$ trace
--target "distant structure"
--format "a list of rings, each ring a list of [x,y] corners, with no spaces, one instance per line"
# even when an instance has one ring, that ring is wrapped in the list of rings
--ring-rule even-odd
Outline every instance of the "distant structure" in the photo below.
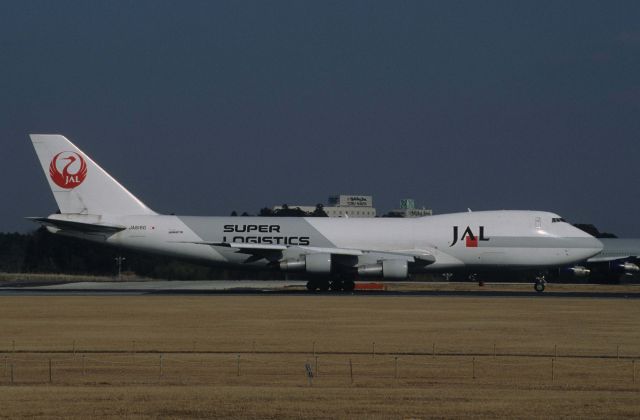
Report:
[[[373,200],[372,196],[360,195],[335,195],[328,198],[328,206],[322,207],[326,214],[330,217],[368,218],[376,217],[376,210],[373,206]],[[313,212],[317,206],[301,205],[287,205],[291,209],[299,208],[306,212]],[[282,209],[282,206],[274,206],[273,211]]]
[[[424,207],[420,208],[416,208],[414,199],[407,198],[400,201],[400,208],[392,210],[388,213],[388,216],[395,217],[404,217],[408,218],[415,217],[431,216],[433,213],[432,209],[427,209]]]

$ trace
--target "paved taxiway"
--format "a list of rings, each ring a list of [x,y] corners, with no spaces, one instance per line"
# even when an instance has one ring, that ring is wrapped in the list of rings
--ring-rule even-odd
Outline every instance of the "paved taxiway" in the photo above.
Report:
[[[305,290],[306,281],[267,281],[237,280],[235,281],[138,281],[116,282],[78,282],[47,284],[13,282],[0,285],[0,296],[32,295],[63,296],[79,295],[88,296],[131,295],[296,295],[307,295],[311,293]],[[490,289],[466,290],[409,290],[361,291],[336,293],[330,292],[314,294],[337,296],[452,296],[491,297],[524,297],[551,298],[555,297],[640,299],[640,290],[620,292],[603,291],[572,291],[572,290],[536,292],[532,290],[499,290]]]

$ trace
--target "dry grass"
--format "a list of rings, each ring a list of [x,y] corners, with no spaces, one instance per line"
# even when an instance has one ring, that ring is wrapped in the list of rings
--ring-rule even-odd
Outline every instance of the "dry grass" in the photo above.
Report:
[[[419,389],[402,386],[379,388],[345,387],[315,388],[271,386],[265,387],[243,386],[91,386],[69,388],[62,386],[3,388],[2,411],[8,417],[13,417],[15,413],[41,418],[63,417],[68,418],[240,418],[438,418],[468,417],[491,418],[499,417],[520,418],[568,417],[575,418],[637,418],[639,407],[637,393],[620,390],[603,391],[557,386],[532,389],[526,387],[457,384],[437,384]]]
[[[13,283],[31,283],[36,284],[40,283],[44,284],[57,283],[80,282],[103,282],[126,281],[141,281],[150,280],[149,278],[139,277],[134,274],[129,274],[123,273],[120,279],[116,276],[77,275],[75,274],[53,273],[14,273],[0,272],[0,283],[10,284]]]
[[[640,365],[633,383],[633,359],[640,356],[640,305],[634,300],[438,297],[261,296],[139,297],[0,297],[0,417],[67,417],[204,418],[363,417],[384,418],[477,416],[482,417],[636,417],[640,415]],[[305,362],[315,367],[314,348],[318,359],[319,374],[310,388],[304,373]],[[52,360],[52,381],[49,385],[49,360]],[[558,355],[550,372],[555,349]],[[15,382],[11,385],[11,365]]]
[[[463,291],[484,292],[533,292],[533,283],[485,283],[480,287],[478,283],[468,282],[386,282],[385,289],[389,291],[442,291],[446,292],[451,291],[459,292]],[[617,293],[621,294],[630,293],[640,293],[640,284],[590,284],[586,283],[582,284],[578,283],[574,284],[564,283],[547,283],[546,288],[546,293],[553,292],[557,293],[576,292]]]

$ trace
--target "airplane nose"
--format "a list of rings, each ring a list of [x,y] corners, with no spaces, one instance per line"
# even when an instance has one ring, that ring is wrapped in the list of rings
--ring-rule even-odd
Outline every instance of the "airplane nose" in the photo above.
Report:
[[[583,238],[582,250],[581,250],[584,255],[584,259],[590,258],[600,253],[603,249],[603,245],[601,241],[594,237]]]

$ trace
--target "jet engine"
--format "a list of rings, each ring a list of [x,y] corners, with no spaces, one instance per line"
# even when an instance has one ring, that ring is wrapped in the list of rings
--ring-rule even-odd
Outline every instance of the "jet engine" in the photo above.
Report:
[[[611,269],[614,271],[620,272],[624,272],[625,274],[629,274],[636,273],[640,271],[640,267],[638,265],[628,261],[618,262],[615,261],[611,262]]]
[[[568,266],[567,271],[571,272],[574,276],[579,277],[586,277],[590,275],[591,271],[591,270],[585,267],[581,266],[572,266],[574,267],[569,267]]]
[[[283,271],[305,271],[311,274],[330,274],[332,263],[331,254],[325,253],[306,254],[299,259],[286,260],[279,262],[279,268]]]
[[[358,275],[362,277],[382,277],[386,279],[406,279],[408,276],[408,262],[405,260],[383,260],[377,264],[358,266]]]

